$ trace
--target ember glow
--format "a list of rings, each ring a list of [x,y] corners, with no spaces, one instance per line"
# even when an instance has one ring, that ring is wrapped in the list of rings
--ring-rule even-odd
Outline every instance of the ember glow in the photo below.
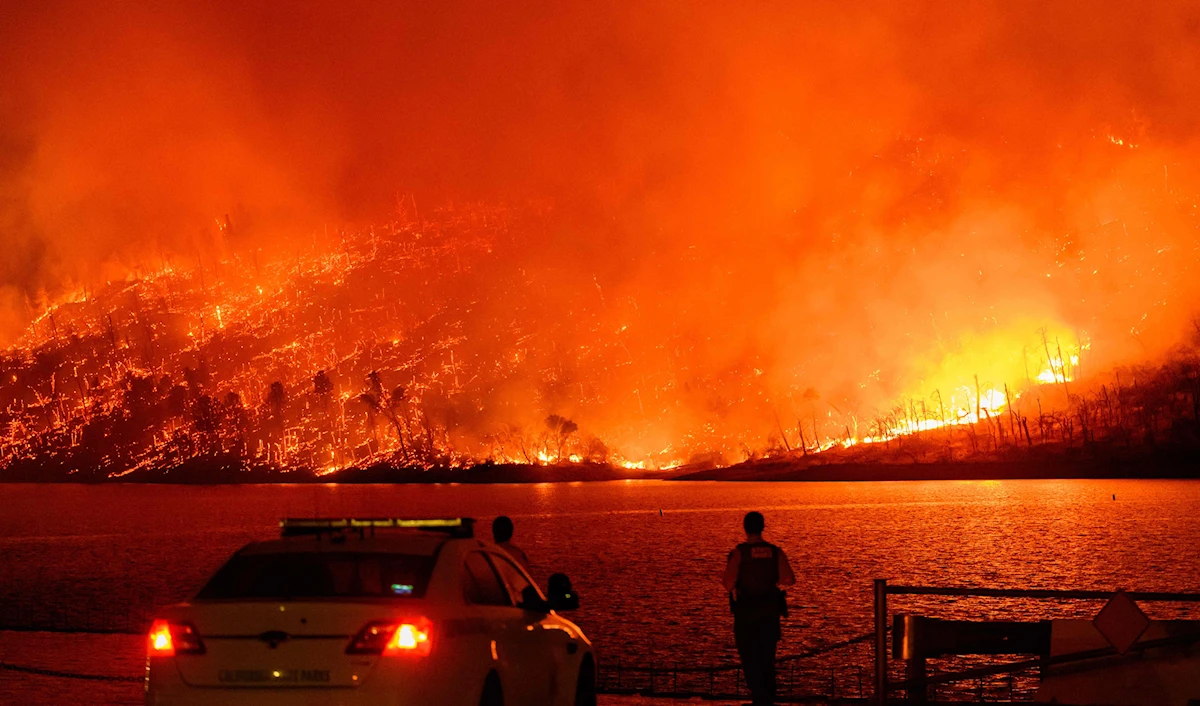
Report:
[[[1127,400],[1145,393],[1148,378],[1188,357],[1200,293],[1200,126],[1200,13],[1191,3],[985,4],[861,8],[601,3],[529,11],[453,2],[392,8],[307,5],[295,12],[233,3],[169,4],[152,11],[68,3],[15,5],[0,28],[0,333],[0,467],[115,476],[188,464],[332,471],[381,463],[411,467],[602,462],[636,470],[737,462],[751,457],[847,453],[941,433],[971,455],[998,453],[1004,444],[1085,438],[1097,408],[1124,434]],[[1172,424],[1138,406],[1158,430]]]

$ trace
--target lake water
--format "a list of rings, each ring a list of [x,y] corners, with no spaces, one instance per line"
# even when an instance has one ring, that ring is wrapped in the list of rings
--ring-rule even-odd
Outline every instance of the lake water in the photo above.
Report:
[[[273,537],[282,516],[473,516],[487,524],[496,514],[509,514],[517,524],[516,543],[530,555],[539,581],[555,570],[570,574],[584,604],[573,617],[593,639],[604,663],[704,663],[734,659],[727,601],[718,581],[726,553],[739,539],[742,514],[756,508],[767,516],[767,538],[788,551],[798,577],[781,652],[787,654],[865,633],[871,630],[871,579],[910,584],[1200,592],[1200,481],[1103,481],[902,482],[789,484],[632,482],[522,485],[294,486],[0,485],[0,624],[9,627],[137,627],[160,606],[188,598],[232,552],[247,542]],[[102,673],[139,671],[141,642],[126,637],[54,636],[0,632],[0,661]],[[891,608],[947,617],[1029,618],[1093,616],[1097,604],[892,598]],[[51,689],[52,680],[0,673],[0,701],[18,689]],[[869,648],[865,644],[824,658],[829,664],[869,664]],[[1150,605],[1151,617],[1200,617],[1186,606]],[[39,703],[37,695],[24,694],[24,703]],[[58,703],[59,697],[46,694],[41,703]]]

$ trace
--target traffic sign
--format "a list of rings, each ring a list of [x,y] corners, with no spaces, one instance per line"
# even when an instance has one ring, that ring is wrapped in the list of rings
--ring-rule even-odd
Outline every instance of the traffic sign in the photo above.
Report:
[[[1093,625],[1102,636],[1121,654],[1125,654],[1138,640],[1150,625],[1150,620],[1131,597],[1122,590],[1118,590],[1094,618]]]

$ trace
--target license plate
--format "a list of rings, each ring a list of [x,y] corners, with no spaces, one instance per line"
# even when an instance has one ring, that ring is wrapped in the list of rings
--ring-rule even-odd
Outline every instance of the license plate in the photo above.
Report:
[[[223,683],[232,684],[252,684],[327,683],[331,681],[330,670],[310,669],[288,669],[286,670],[221,670],[218,675],[218,680]]]

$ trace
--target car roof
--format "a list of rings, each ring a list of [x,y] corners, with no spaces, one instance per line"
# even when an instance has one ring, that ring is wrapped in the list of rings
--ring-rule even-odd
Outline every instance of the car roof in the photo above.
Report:
[[[443,534],[431,532],[379,532],[372,536],[361,537],[353,532],[334,537],[326,536],[297,536],[252,543],[237,552],[241,555],[326,552],[335,553],[392,553],[409,555],[432,556],[438,553],[443,545],[465,541],[450,538]]]

